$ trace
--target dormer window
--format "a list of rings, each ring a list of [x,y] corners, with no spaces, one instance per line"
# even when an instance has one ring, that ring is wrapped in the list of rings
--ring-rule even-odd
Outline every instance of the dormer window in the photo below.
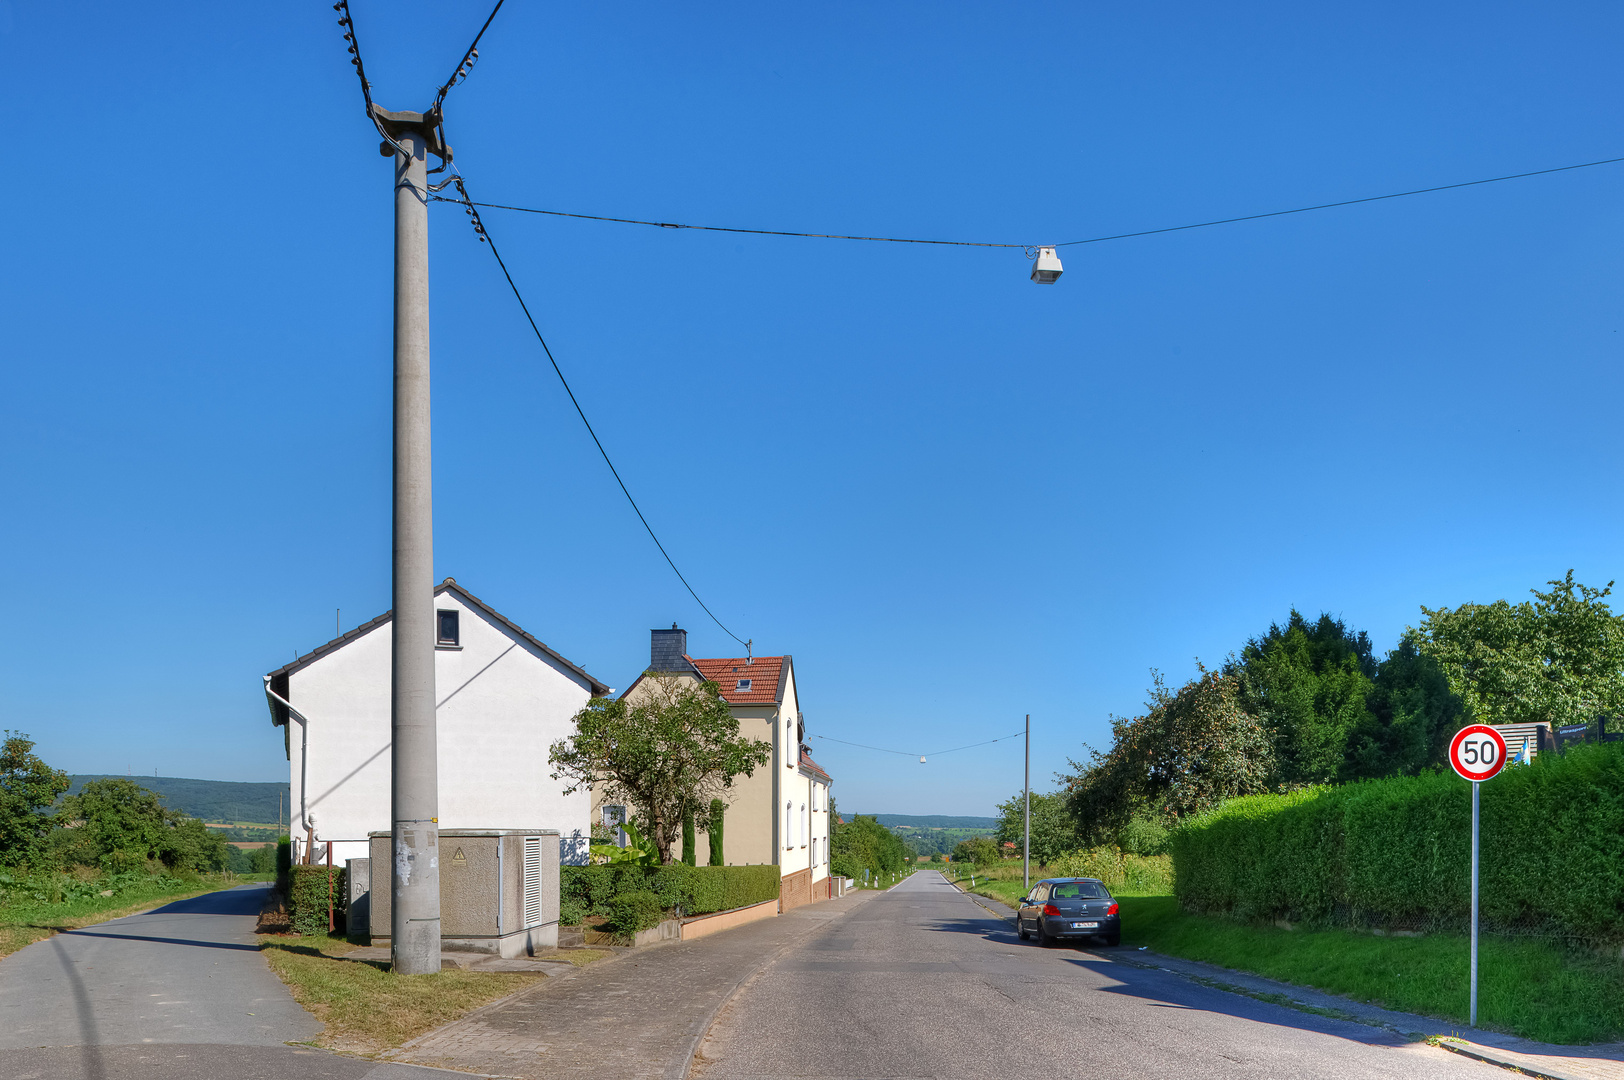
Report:
[[[737,680],[736,692],[741,692],[750,691],[754,680],[747,678]]]
[[[437,614],[437,645],[455,647],[460,645],[459,611],[454,610],[439,610]]]

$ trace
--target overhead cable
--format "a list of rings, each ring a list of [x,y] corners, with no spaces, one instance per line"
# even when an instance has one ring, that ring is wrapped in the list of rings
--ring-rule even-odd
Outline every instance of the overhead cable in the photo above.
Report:
[[[667,563],[693,598],[718,627],[740,644],[750,648],[750,643],[734,634],[707,606],[684,576],[652,528],[621,477],[592,426],[544,338],[520,291],[475,208],[478,204],[469,199],[464,180],[459,174],[451,178],[462,196],[461,201],[470,217],[477,237],[488,245],[523,312],[569,398],[620,488]],[[460,201],[440,198],[437,201],[454,202]]]
[[[459,62],[452,74],[436,93],[434,108],[439,109],[450,89],[467,78],[478,58],[477,47],[484,33],[488,28],[505,0],[497,0],[495,6]]]
[[[931,753],[921,754],[867,745],[834,738],[822,735],[814,735],[813,737],[828,741],[875,751],[910,757],[919,757],[922,761],[927,757],[939,756],[963,750],[991,744],[1024,735],[1024,729],[1013,734],[985,741]]]
[[[540,208],[481,202],[470,204],[478,207],[586,220],[639,225],[676,230],[695,230],[757,235],[934,245],[1035,250],[1039,244],[989,242],[807,232],[692,224],[587,214]],[[1269,212],[1069,241],[1049,246],[1072,246],[1175,232],[1425,194],[1624,162],[1624,156],[1520,173]]]

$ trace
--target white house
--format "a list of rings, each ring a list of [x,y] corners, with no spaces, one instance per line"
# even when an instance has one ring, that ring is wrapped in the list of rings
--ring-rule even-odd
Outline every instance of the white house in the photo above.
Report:
[[[649,678],[676,678],[690,682],[714,681],[740,727],[741,734],[773,745],[768,767],[737,779],[724,797],[723,862],[728,865],[771,863],[780,866],[782,910],[830,897],[829,848],[829,775],[812,760],[806,739],[791,655],[732,658],[694,658],[687,655],[687,631],[674,627],[651,631],[650,666],[622,695],[636,700]],[[626,819],[627,808],[605,799],[600,786],[594,797],[599,820],[607,826]],[[710,838],[702,832],[696,836],[696,861],[703,866],[710,860]]]
[[[613,691],[448,578],[435,588],[438,637],[436,664],[439,822],[441,829],[558,829],[562,839],[561,862],[584,862],[590,830],[591,795],[584,791],[565,797],[563,782],[549,779],[548,746],[573,732],[571,719],[590,699]],[[318,860],[326,857],[325,843],[332,841],[334,863],[368,856],[368,833],[391,831],[391,671],[392,613],[387,612],[263,677],[273,724],[283,726],[290,765],[291,830],[298,850],[313,842]]]

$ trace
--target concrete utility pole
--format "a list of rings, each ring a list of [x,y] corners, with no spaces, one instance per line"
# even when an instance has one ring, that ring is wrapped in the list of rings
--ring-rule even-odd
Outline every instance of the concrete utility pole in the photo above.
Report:
[[[1025,890],[1030,893],[1030,725],[1030,714],[1026,714],[1025,727],[1024,832],[1023,859],[1023,881]]]
[[[403,976],[441,971],[440,877],[438,863],[437,757],[430,397],[430,354],[427,222],[427,155],[432,152],[447,160],[450,152],[438,142],[436,118],[410,112],[392,113],[373,106],[381,127],[396,144],[382,143],[379,152],[394,158],[395,213],[392,708],[392,971]]]

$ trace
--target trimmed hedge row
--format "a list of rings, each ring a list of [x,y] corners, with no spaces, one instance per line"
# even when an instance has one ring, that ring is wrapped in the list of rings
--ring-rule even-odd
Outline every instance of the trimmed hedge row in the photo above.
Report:
[[[1170,840],[1177,896],[1184,909],[1250,918],[1370,925],[1464,923],[1469,916],[1471,794],[1469,783],[1449,772],[1234,799],[1176,829]],[[1527,765],[1511,766],[1485,784],[1481,796],[1480,906],[1486,922],[1503,928],[1538,925],[1542,931],[1594,939],[1624,940],[1624,744],[1579,746],[1560,756],[1548,752]]]
[[[336,928],[342,930],[345,925],[347,894],[345,868],[320,866],[290,865],[289,913],[293,928],[302,935],[325,935],[328,931],[329,875],[331,875],[331,900]]]
[[[654,894],[662,910],[670,910],[680,906],[685,914],[703,914],[732,909],[779,898],[780,868],[772,865],[729,866],[690,866],[678,863],[654,867],[606,865],[561,866],[561,922],[569,923],[595,913],[607,913],[612,900],[621,895],[644,891]]]

